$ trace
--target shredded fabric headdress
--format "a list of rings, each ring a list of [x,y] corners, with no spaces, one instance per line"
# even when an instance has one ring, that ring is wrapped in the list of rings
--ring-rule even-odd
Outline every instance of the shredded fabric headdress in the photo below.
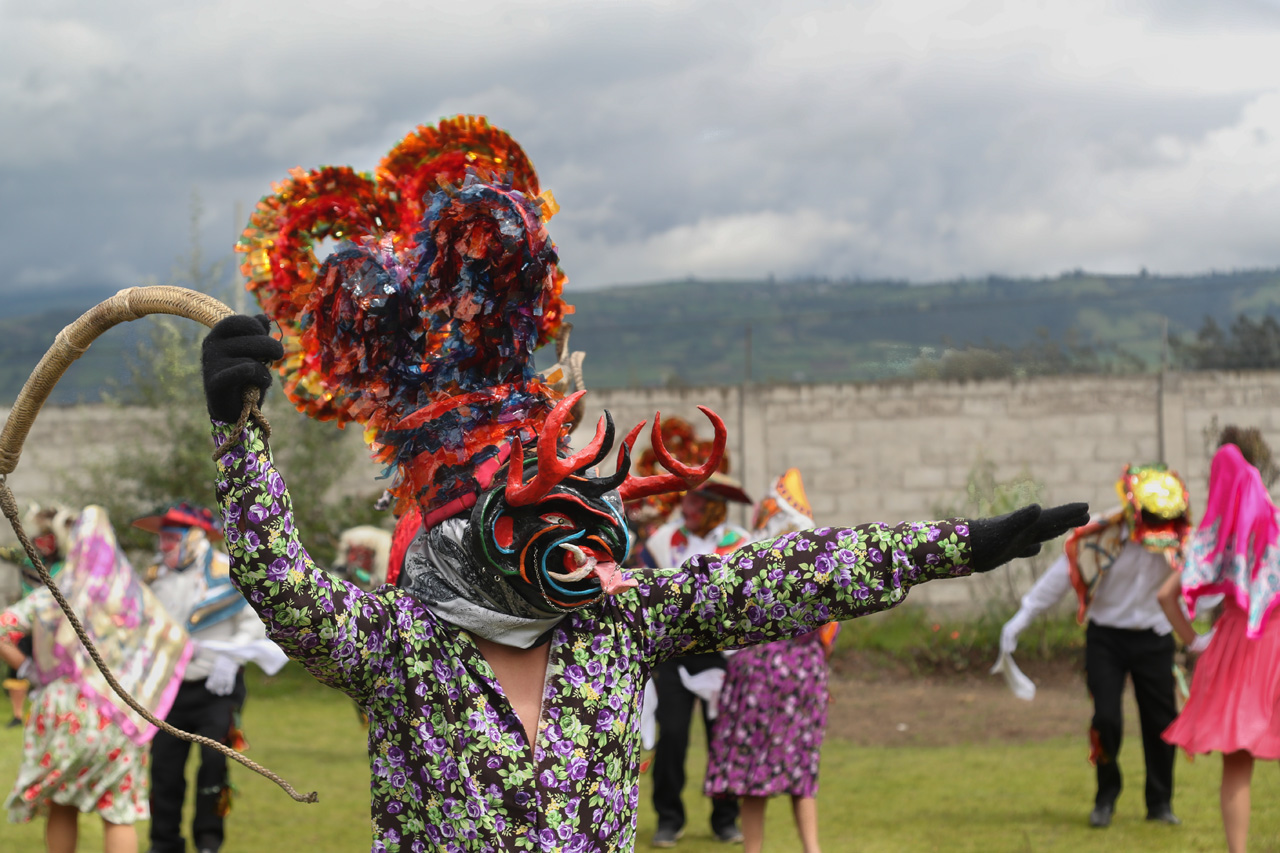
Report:
[[[263,309],[283,329],[286,357],[281,368],[285,393],[300,410],[315,418],[362,423],[376,458],[400,473],[392,490],[402,511],[415,500],[431,521],[466,508],[476,491],[475,468],[494,458],[510,436],[535,436],[560,395],[533,371],[532,352],[554,338],[570,308],[560,296],[566,281],[544,223],[556,210],[552,196],[541,193],[532,165],[514,140],[479,117],[461,116],[415,130],[386,156],[373,177],[340,166],[295,173],[260,202],[237,249],[249,255],[243,269]],[[345,241],[317,268],[314,249],[325,238]]]

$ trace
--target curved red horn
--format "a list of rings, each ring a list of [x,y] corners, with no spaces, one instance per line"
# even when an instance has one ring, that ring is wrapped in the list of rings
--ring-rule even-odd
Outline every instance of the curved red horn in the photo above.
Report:
[[[708,408],[699,405],[699,410],[711,421],[714,431],[713,448],[707,460],[698,467],[683,464],[673,457],[662,442],[660,413],[656,413],[651,435],[651,446],[660,464],[671,473],[642,477],[628,477],[618,490],[623,501],[630,501],[657,494],[693,489],[700,485],[717,470],[723,457],[727,441],[727,431],[721,418]],[[628,446],[632,445],[643,423],[628,434]]]
[[[558,445],[561,431],[574,405],[587,392],[579,391],[559,401],[549,415],[539,435],[537,448],[538,472],[528,484],[523,483],[522,450],[517,439],[510,459],[505,496],[507,503],[513,506],[525,506],[541,500],[561,481],[578,469],[592,462],[601,452],[610,431],[603,415],[598,422],[596,432],[591,442],[581,451],[563,459],[558,457]]]

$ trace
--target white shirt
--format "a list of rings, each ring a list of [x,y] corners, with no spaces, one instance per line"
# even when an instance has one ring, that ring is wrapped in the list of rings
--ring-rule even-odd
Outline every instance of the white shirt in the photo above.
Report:
[[[687,560],[698,555],[715,553],[729,533],[737,533],[740,538],[738,546],[747,544],[750,540],[748,532],[742,528],[726,522],[716,526],[704,536],[698,536],[687,530],[683,531],[686,538],[686,542],[679,544],[673,542],[676,533],[682,531],[683,519],[678,517],[676,521],[670,521],[656,529],[647,541],[646,546],[657,568],[675,568],[680,566]]]
[[[166,571],[151,583],[152,591],[171,617],[185,625],[193,610],[205,597],[207,590],[204,572],[194,565],[183,571]],[[251,607],[246,604],[231,616],[213,624],[198,628],[191,633],[192,639],[201,642],[215,640],[244,645],[266,638],[265,626]],[[218,654],[201,648],[191,659],[184,674],[184,681],[202,680],[208,678]]]
[[[1088,620],[1103,627],[1133,630],[1152,630],[1159,635],[1167,635],[1173,630],[1156,597],[1158,590],[1172,572],[1169,563],[1163,554],[1150,552],[1137,543],[1127,541],[1111,567],[1099,581],[1088,614]],[[1028,620],[1040,615],[1054,605],[1071,587],[1068,560],[1064,553],[1051,566],[1022,599],[1021,610]]]

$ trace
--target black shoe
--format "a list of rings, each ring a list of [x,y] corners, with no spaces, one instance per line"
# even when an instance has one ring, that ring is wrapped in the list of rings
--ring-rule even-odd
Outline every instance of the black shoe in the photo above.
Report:
[[[1171,806],[1167,804],[1158,808],[1149,811],[1146,819],[1149,821],[1155,821],[1170,825],[1180,825],[1181,821],[1172,811]]]
[[[741,830],[735,825],[721,829],[712,831],[717,840],[724,843],[734,843],[741,844],[744,840]]]
[[[1091,827],[1098,828],[1107,828],[1111,823],[1114,812],[1114,804],[1098,804],[1091,812],[1089,816],[1089,823]]]
[[[6,724],[6,728],[15,728],[22,727],[24,724],[23,720],[19,717],[15,716]]]
[[[656,848],[674,848],[678,839],[683,835],[683,829],[674,829],[667,827],[659,827],[652,837],[651,845]]]

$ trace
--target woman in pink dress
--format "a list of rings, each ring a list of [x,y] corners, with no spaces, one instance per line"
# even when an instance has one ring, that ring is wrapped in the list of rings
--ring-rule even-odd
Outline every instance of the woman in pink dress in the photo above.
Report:
[[[135,853],[138,848],[134,822],[149,818],[147,759],[149,741],[156,729],[123,704],[105,681],[48,589],[40,588],[0,614],[0,658],[31,677],[33,709],[25,728],[22,765],[5,805],[10,822],[27,822],[38,816],[46,817],[46,843],[49,853],[73,853],[77,849],[79,813],[95,813],[102,819],[105,853]],[[59,587],[120,684],[161,719],[169,710],[191,651],[186,631],[169,617],[147,587],[140,582],[117,544],[104,510],[92,506],[85,509],[74,526],[65,566],[56,579]],[[32,655],[23,654],[12,641],[15,635],[28,634],[32,637]]]
[[[1207,511],[1190,543],[1182,575],[1173,575],[1160,592],[1160,600],[1176,632],[1192,653],[1203,652],[1196,665],[1189,697],[1180,715],[1162,736],[1191,755],[1220,751],[1224,757],[1219,803],[1230,853],[1245,851],[1250,817],[1250,783],[1255,760],[1280,760],[1280,622],[1268,617],[1280,596],[1280,553],[1276,512],[1261,476],[1234,441],[1247,448],[1266,447],[1254,431],[1228,429],[1211,465]],[[1199,597],[1224,594],[1224,611],[1211,632],[1198,636],[1178,603],[1180,596],[1192,612]]]

